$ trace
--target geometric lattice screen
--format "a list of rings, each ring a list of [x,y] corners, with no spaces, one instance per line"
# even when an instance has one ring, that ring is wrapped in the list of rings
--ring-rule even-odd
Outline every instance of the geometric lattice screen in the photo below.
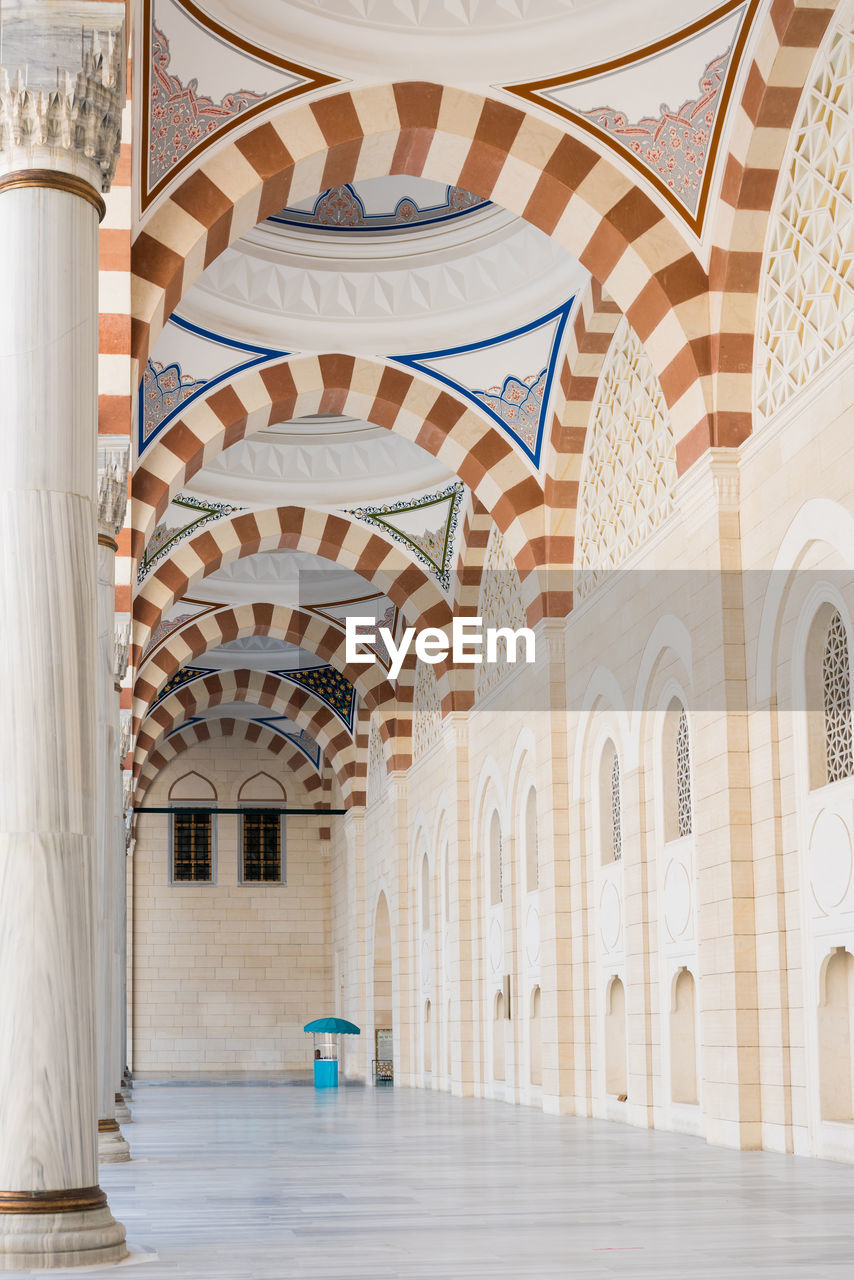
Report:
[[[854,332],[854,32],[849,21],[829,34],[818,56],[818,71],[805,96],[792,150],[778,184],[764,256],[757,334],[756,371],[756,408],[763,421],[777,411],[849,342]]]
[[[621,783],[619,759],[615,751],[612,763],[610,780],[612,856],[615,861],[621,859],[622,847],[621,798]]]
[[[835,782],[854,775],[854,742],[852,738],[851,696],[849,655],[846,631],[839,613],[835,612],[829,624],[822,661],[822,675],[825,739],[826,783]]]
[[[679,717],[676,739],[675,763],[676,769],[677,822],[678,838],[692,834],[692,804],[690,750],[689,733],[687,715],[683,707]]]
[[[618,567],[662,523],[672,508],[672,494],[677,477],[675,443],[669,416],[658,379],[637,335],[624,316],[618,324],[599,381],[581,473],[576,543],[577,551],[576,596],[583,600],[608,570]]]

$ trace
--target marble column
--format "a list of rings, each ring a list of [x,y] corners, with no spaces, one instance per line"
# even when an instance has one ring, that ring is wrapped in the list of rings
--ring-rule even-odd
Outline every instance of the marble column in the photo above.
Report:
[[[120,807],[116,813],[116,841],[115,845],[117,890],[114,900],[114,958],[116,979],[114,983],[114,1040],[113,1077],[115,1091],[116,1119],[121,1123],[131,1123],[132,1116],[123,1093],[127,1056],[127,925],[128,910],[127,859],[129,841],[124,809],[124,775],[120,768],[131,748],[132,739],[130,711],[122,712],[120,705],[120,679],[114,682],[115,699],[114,704],[118,743],[117,752],[119,771],[115,776],[117,802]],[[124,633],[123,655],[116,668],[123,678],[126,672],[130,630],[128,625]]]
[[[127,503],[128,453],[127,444],[107,444],[100,438],[98,454],[97,650],[97,813],[98,835],[96,861],[97,913],[97,949],[98,1115],[99,1161],[111,1163],[130,1160],[130,1150],[118,1123],[116,1109],[121,1071],[121,1041],[117,993],[121,985],[117,954],[118,946],[120,897],[125,893],[119,874],[118,822],[120,751],[115,689],[115,558],[118,547],[117,538],[123,525]]]
[[[133,1087],[133,993],[134,989],[133,972],[134,954],[133,941],[134,897],[134,868],[133,857],[135,842],[133,831],[133,807],[134,784],[131,770],[127,769],[122,773],[123,847],[125,852],[124,867],[124,883],[126,887],[124,919],[123,984],[124,988],[122,1018],[123,1045],[122,1056],[123,1065],[122,1090],[128,1101]]]
[[[115,826],[116,890],[114,901],[114,960],[116,980],[114,984],[114,1009],[115,1047],[114,1070],[116,1118],[120,1123],[130,1123],[133,1118],[123,1092],[128,1059],[127,1024],[127,928],[128,908],[127,875],[128,829],[125,812],[125,776],[122,767],[127,752],[121,722],[121,687],[128,668],[130,633],[130,624],[127,620],[115,626],[114,640],[113,694],[114,726],[118,743],[117,754],[117,771],[114,777],[116,804]]]
[[[0,641],[5,678],[0,683],[0,968],[0,1270],[114,1262],[127,1255],[124,1228],[113,1219],[98,1183],[97,1147],[95,978],[96,736],[96,497],[98,223],[118,156],[124,89],[123,4],[81,2],[72,8],[44,1],[4,6],[0,20],[4,63],[14,78],[0,77],[0,384],[3,388],[3,428],[0,432]]]

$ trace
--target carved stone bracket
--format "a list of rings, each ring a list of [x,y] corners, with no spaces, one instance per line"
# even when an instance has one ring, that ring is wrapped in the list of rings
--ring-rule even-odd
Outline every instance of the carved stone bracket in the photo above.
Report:
[[[99,536],[114,543],[124,523],[127,505],[129,458],[129,450],[127,446],[98,448],[98,520]]]
[[[132,738],[131,717],[129,713],[122,715],[120,726],[119,747],[119,757],[120,761],[124,761],[130,749]]]
[[[129,657],[130,632],[131,628],[129,619],[115,625],[115,660],[114,673],[116,681],[120,684],[124,679],[127,673]]]

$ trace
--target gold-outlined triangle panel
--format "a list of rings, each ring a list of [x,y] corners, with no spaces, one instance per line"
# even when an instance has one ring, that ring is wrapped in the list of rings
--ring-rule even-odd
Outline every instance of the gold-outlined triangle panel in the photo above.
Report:
[[[283,58],[247,40],[217,23],[191,0],[144,0],[142,18],[142,144],[140,148],[140,207],[143,214],[179,173],[187,169],[210,145],[261,112],[308,93],[341,83],[341,78]],[[217,100],[204,92],[205,43],[221,49],[231,59],[243,59],[248,81],[253,61],[268,82],[265,88],[238,82]],[[156,25],[155,7],[180,23],[190,22],[199,30],[198,76],[180,78],[169,71],[171,54],[168,35]],[[271,74],[281,82],[281,88],[270,82]]]
[[[699,237],[702,232],[724,124],[748,39],[762,0],[730,0],[688,26],[631,53],[591,67],[538,80],[498,86],[503,90],[538,106],[575,125],[626,161],[668,204]],[[699,67],[696,96],[674,104],[662,103],[659,116],[645,115],[636,120],[608,95],[620,93],[618,85],[627,70],[658,62],[656,73],[660,75],[670,59],[684,59],[691,45],[723,23],[734,28],[726,48]],[[572,88],[595,84],[601,86],[601,101],[595,109],[571,105]],[[666,78],[661,81],[661,97],[667,96]]]

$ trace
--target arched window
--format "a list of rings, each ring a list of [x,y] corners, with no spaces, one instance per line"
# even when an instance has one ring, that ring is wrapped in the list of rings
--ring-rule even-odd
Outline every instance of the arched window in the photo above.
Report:
[[[601,854],[603,863],[620,860],[622,849],[621,779],[619,758],[613,743],[609,741],[603,751],[600,768],[600,824]]]
[[[537,797],[535,789],[531,787],[527,794],[525,813],[525,847],[526,869],[526,887],[528,892],[538,889],[538,837],[537,814]]]
[[[692,834],[692,803],[690,746],[687,715],[683,707],[679,717],[676,740],[676,781],[678,834],[680,838]]]
[[[847,633],[840,614],[836,611],[832,616],[827,630],[822,658],[822,686],[824,722],[824,740],[827,784],[854,775],[854,746],[852,739],[850,672]]]
[[[493,906],[503,902],[503,873],[502,836],[500,822],[497,812],[493,811],[490,826],[489,842],[490,858],[490,900]]]
[[[693,813],[690,740],[687,714],[683,705],[677,698],[670,703],[666,714],[663,745],[664,796],[665,812],[664,816],[665,840],[669,841],[682,838],[692,833]]]
[[[422,931],[427,932],[430,928],[430,873],[428,855],[424,853],[421,866],[421,903]]]

